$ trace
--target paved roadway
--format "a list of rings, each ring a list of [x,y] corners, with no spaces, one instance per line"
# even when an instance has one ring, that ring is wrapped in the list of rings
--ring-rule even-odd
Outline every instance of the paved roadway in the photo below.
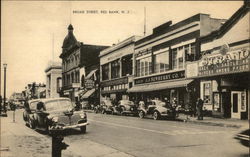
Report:
[[[163,120],[156,121],[151,119],[140,119],[136,117],[125,116],[105,115],[92,113],[88,113],[88,117],[90,124],[87,128],[87,134],[82,134],[77,130],[72,130],[67,133],[64,141],[71,146],[66,150],[63,151],[63,156],[72,157],[78,156],[89,157],[130,157],[134,156],[139,157],[213,157],[248,157],[249,149],[238,143],[238,141],[233,138],[241,129],[202,125],[186,123],[177,121]],[[51,146],[51,137],[40,133],[30,129],[23,124],[21,111],[17,111],[17,122],[12,124],[10,115],[8,119],[4,119],[5,123],[1,130],[1,137],[2,147],[10,147],[10,152],[15,153],[26,152],[26,156],[50,156]],[[10,134],[16,144],[6,142],[7,136],[9,140]],[[18,138],[15,140],[13,135]],[[24,145],[24,143],[29,143],[28,145]]]

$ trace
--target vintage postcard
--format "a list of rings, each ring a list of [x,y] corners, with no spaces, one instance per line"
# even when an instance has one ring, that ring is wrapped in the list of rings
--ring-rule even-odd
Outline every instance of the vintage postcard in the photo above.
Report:
[[[248,0],[236,1],[57,1],[13,1],[3,0],[1,4],[1,50],[0,131],[0,157],[145,157],[249,157],[250,75],[250,38],[249,34],[250,4]]]

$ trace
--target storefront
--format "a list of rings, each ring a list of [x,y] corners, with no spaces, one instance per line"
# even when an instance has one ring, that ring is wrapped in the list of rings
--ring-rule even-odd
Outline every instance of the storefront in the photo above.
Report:
[[[244,5],[235,12],[222,26],[219,30],[200,38],[202,59],[195,63],[190,63],[189,67],[197,67],[197,76],[189,77],[200,81],[200,96],[204,101],[204,107],[211,111],[213,115],[226,118],[247,119],[249,118],[250,89],[249,79],[250,81],[250,53],[249,46],[250,42],[249,35],[249,20],[250,16],[248,3],[244,3]]]
[[[249,99],[249,87],[250,73],[249,75],[250,67],[250,60],[249,53],[249,46],[243,47],[233,50],[230,50],[224,54],[208,55],[199,62],[198,75],[200,78],[200,97],[204,100],[204,104],[207,109],[212,111],[214,116],[218,116],[228,118],[247,119],[247,111]]]
[[[130,99],[129,95],[126,91],[132,86],[133,78],[132,71],[133,73],[133,61],[134,45],[135,41],[140,37],[137,36],[133,36],[129,38],[122,41],[117,44],[110,47],[102,51],[101,52],[99,56],[100,58],[100,79],[101,77],[100,86],[100,99],[111,99],[115,101],[123,100],[127,100]]]
[[[135,98],[136,102],[143,101],[145,102],[149,100],[158,99],[164,101],[165,97],[166,98],[171,102],[175,99],[177,100],[177,104],[183,107],[187,108],[192,103],[191,100],[192,95],[189,94],[192,89],[193,91],[193,83],[194,83],[192,79],[186,79],[185,76],[185,70],[181,70],[183,71],[179,71],[163,74],[140,78],[134,80],[134,87],[133,87],[127,91],[135,95]]]

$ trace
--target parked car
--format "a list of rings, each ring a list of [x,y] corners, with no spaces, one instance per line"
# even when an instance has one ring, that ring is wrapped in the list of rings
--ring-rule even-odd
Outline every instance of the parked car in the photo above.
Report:
[[[121,100],[118,102],[118,106],[117,106],[120,113],[124,115],[129,114],[137,115],[138,113],[136,104],[132,101],[128,100]]]
[[[250,147],[250,129],[247,129],[243,131],[236,135],[235,139],[239,140],[239,142],[243,145],[247,147]]]
[[[145,104],[142,100],[139,104],[138,110],[139,118],[144,118],[145,116],[149,117],[153,117],[154,120],[157,120],[165,117],[168,118],[176,118],[177,115],[174,108],[172,108],[165,103],[165,102],[158,100],[152,100],[146,103],[148,104]]]
[[[80,128],[81,132],[84,133],[86,132],[86,127],[89,123],[87,121],[87,117],[86,113],[82,110],[80,111],[76,111],[75,108],[75,104],[71,102],[71,100],[67,98],[50,98],[48,99],[38,99],[29,101],[28,104],[23,113],[23,118],[27,125],[28,125],[33,129],[37,129],[49,132],[53,129],[63,130],[73,128]]]
[[[100,103],[99,109],[102,114],[109,113],[113,113],[113,105],[111,101],[112,100],[105,99],[107,100],[102,100]]]

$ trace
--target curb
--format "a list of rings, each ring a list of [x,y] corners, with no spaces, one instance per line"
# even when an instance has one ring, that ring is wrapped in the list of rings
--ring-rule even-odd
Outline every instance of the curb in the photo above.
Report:
[[[188,123],[192,123],[196,124],[205,125],[213,126],[228,127],[239,128],[243,126],[241,125],[233,124],[229,124],[219,123],[211,122],[201,121],[203,120],[199,121],[189,120],[183,119],[179,119],[182,120],[184,122]]]

